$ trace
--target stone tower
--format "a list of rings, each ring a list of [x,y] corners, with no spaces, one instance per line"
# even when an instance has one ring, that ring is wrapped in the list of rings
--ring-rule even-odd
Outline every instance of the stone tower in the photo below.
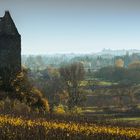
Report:
[[[18,72],[21,71],[21,37],[13,21],[9,12],[10,11],[5,11],[5,15],[2,17],[0,17],[0,87],[5,88],[7,91],[10,87],[11,78],[12,80]]]

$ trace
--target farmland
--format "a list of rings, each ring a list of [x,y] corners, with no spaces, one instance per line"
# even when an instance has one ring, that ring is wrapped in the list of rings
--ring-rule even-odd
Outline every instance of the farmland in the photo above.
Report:
[[[8,115],[0,115],[0,138],[4,140],[12,140],[23,139],[30,140],[28,139],[41,140],[61,140],[94,140],[116,140],[120,139],[127,140],[138,140],[140,137],[140,128],[128,127],[113,126],[109,125],[89,123],[84,123],[69,121],[46,120],[42,118],[32,119],[27,119],[20,117],[15,117]]]

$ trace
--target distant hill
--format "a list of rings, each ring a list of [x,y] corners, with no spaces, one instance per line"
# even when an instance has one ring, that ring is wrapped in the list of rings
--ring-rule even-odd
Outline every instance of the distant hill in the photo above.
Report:
[[[104,49],[100,52],[96,54],[99,55],[107,55],[107,54],[115,56],[121,56],[126,54],[127,53],[131,54],[130,55],[134,53],[140,53],[140,50],[133,49],[129,50],[121,49],[123,50],[114,50],[108,49]]]

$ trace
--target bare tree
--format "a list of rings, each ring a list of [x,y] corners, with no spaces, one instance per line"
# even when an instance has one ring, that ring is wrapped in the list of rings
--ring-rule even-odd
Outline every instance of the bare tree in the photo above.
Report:
[[[81,96],[80,92],[81,94],[80,85],[82,80],[84,80],[85,73],[83,64],[81,63],[74,63],[69,65],[68,65],[60,68],[60,74],[62,78],[63,79],[66,86],[67,90],[69,94],[69,107],[72,107],[79,104],[81,101],[82,100]]]

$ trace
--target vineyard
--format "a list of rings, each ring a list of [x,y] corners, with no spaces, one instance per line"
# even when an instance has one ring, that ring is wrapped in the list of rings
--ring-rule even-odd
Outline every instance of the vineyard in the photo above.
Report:
[[[139,128],[127,127],[122,127],[109,125],[101,124],[101,125],[89,123],[82,123],[67,121],[57,121],[53,120],[45,121],[47,120],[41,118],[39,119],[27,119],[20,117],[13,117],[9,115],[1,115],[0,118],[0,139],[5,140],[18,140],[16,139],[23,140],[32,140],[30,139],[37,140],[136,140],[140,139],[140,130]]]

